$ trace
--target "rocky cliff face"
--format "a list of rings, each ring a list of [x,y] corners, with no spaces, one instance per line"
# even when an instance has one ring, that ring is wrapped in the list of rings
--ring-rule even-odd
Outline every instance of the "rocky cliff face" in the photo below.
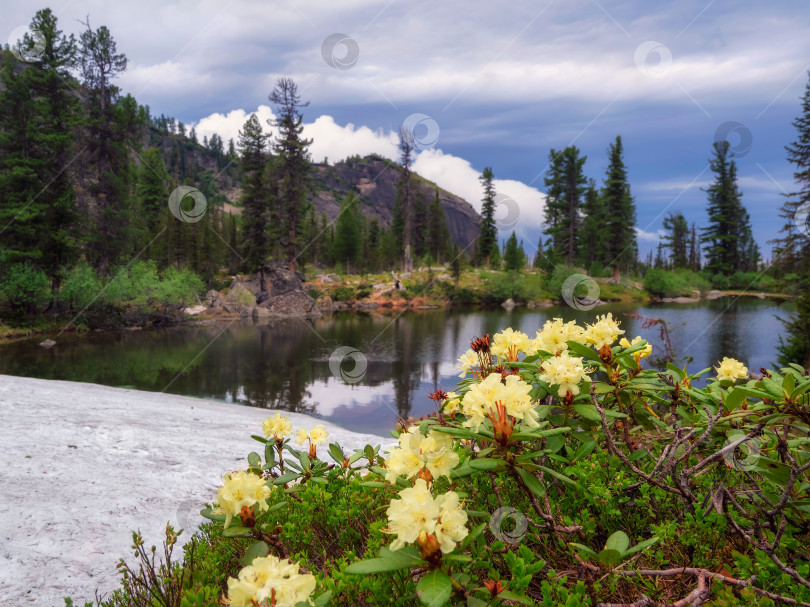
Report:
[[[363,214],[369,218],[377,217],[386,228],[390,227],[397,187],[401,174],[401,165],[379,156],[371,155],[363,158],[351,158],[332,165],[316,164],[313,169],[314,192],[310,197],[319,212],[324,212],[330,220],[337,216],[343,196],[352,189],[361,196]],[[449,231],[453,241],[464,249],[478,236],[480,216],[467,201],[446,191],[439,189],[440,202],[445,213]],[[422,195],[428,203],[434,199],[436,185],[414,174],[417,196]]]

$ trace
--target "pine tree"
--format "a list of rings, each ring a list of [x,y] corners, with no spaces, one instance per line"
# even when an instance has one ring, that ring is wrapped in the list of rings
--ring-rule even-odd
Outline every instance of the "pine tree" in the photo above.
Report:
[[[240,131],[238,143],[243,175],[241,202],[243,206],[242,220],[243,224],[242,237],[245,263],[249,272],[256,271],[265,263],[270,252],[270,246],[267,229],[269,211],[268,207],[269,191],[266,172],[267,160],[267,143],[268,135],[264,133],[256,114],[251,114]]]
[[[162,153],[159,148],[148,148],[141,155],[142,163],[139,172],[137,186],[137,193],[140,204],[141,212],[148,235],[149,241],[157,234],[161,217],[167,210],[169,176],[166,171]]]
[[[491,265],[493,254],[497,254],[497,226],[495,222],[495,189],[493,183],[494,176],[491,167],[486,167],[479,178],[484,190],[484,195],[482,202],[481,218],[477,246],[479,263],[485,261],[486,265]]]
[[[272,121],[272,125],[279,129],[279,135],[274,144],[274,150],[278,158],[278,198],[286,230],[287,261],[291,272],[295,270],[298,241],[298,223],[303,211],[308,184],[307,180],[311,165],[308,148],[312,141],[302,137],[303,127],[301,110],[310,104],[302,101],[296,84],[291,78],[280,78],[269,98],[271,102],[278,106],[278,118]]]
[[[514,230],[505,243],[503,258],[504,262],[504,266],[507,271],[518,271],[522,269],[524,264],[525,253],[521,249],[518,244],[516,234]]]
[[[399,210],[403,224],[402,228],[403,266],[405,273],[413,270],[412,251],[413,223],[413,191],[411,169],[414,146],[413,134],[403,126],[399,133],[399,147],[401,163],[403,168],[398,186],[399,204]]]
[[[744,248],[748,245],[745,235],[750,229],[750,219],[741,201],[741,194],[737,188],[736,165],[731,155],[729,142],[721,141],[713,144],[714,156],[710,161],[710,166],[715,175],[715,181],[708,189],[708,203],[707,210],[709,225],[703,231],[701,242],[705,244],[706,260],[705,269],[714,274],[730,275],[744,268],[744,257],[741,251],[741,241]]]
[[[697,234],[697,229],[694,221],[692,224],[690,235],[689,260],[689,268],[693,271],[699,271],[701,268],[701,257],[699,244]]]
[[[586,159],[575,146],[570,146],[559,152],[551,150],[549,156],[549,167],[545,179],[547,189],[545,205],[546,232],[550,237],[549,241],[555,252],[554,258],[563,257],[568,266],[573,266],[580,250],[581,228],[581,211],[582,199],[587,182],[583,170]]]
[[[580,260],[582,265],[587,268],[596,262],[607,263],[603,239],[598,236],[601,232],[605,219],[605,214],[603,200],[598,191],[594,180],[590,179],[584,198],[584,203],[582,207],[585,216],[582,222],[582,230],[584,237],[581,242]]]
[[[602,201],[605,220],[602,231],[605,250],[606,265],[613,265],[614,280],[619,281],[620,267],[626,270],[637,260],[636,217],[635,204],[630,192],[626,166],[624,165],[622,138],[617,136],[615,142],[608,148],[609,163],[604,186],[602,190]]]
[[[349,273],[351,267],[355,265],[362,251],[362,216],[360,212],[360,202],[357,196],[353,191],[349,191],[343,199],[340,210],[335,223],[335,236],[332,245],[332,254],[336,262],[345,264],[345,271]]]
[[[76,259],[81,241],[74,192],[68,170],[81,150],[74,147],[74,133],[81,111],[72,89],[78,86],[70,72],[75,65],[76,43],[73,35],[67,36],[58,28],[57,19],[49,8],[37,12],[31,23],[31,29],[39,32],[44,47],[35,64],[21,66],[10,52],[4,52],[0,66],[0,152],[0,275],[4,266],[24,261],[43,271],[51,283],[52,290],[56,295],[62,271]],[[29,33],[22,40],[22,49],[30,48],[35,42]]]
[[[542,236],[541,235],[538,239],[537,249],[533,260],[532,267],[538,269],[543,269],[545,265],[544,262],[544,256]]]
[[[441,264],[446,253],[450,237],[446,221],[446,216],[441,204],[438,188],[435,191],[435,196],[428,213],[427,239],[429,252],[439,265]]]
[[[785,236],[769,242],[774,245],[775,263],[779,264],[785,272],[795,272],[803,275],[810,274],[810,78],[809,76],[801,102],[801,113],[792,123],[797,132],[796,139],[786,147],[788,161],[794,166],[794,181],[799,187],[798,191],[787,194],[786,199],[780,210],[780,216],[786,221],[781,231]]]
[[[664,218],[663,223],[664,230],[668,233],[662,237],[664,247],[669,249],[671,266],[675,269],[681,269],[689,267],[689,259],[687,251],[688,247],[689,229],[688,223],[681,212],[672,212]]]

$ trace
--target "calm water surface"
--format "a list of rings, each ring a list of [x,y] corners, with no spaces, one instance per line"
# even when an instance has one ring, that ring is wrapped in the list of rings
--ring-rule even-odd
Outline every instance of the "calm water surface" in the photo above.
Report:
[[[49,350],[37,346],[42,337],[0,347],[0,373],[14,375],[87,382],[216,399],[258,407],[277,408],[315,415],[356,431],[387,435],[399,417],[424,415],[435,410],[427,395],[438,387],[450,392],[458,378],[454,363],[473,337],[511,326],[532,335],[548,319],[556,317],[584,322],[609,311],[619,317],[628,336],[642,335],[657,347],[661,344],[657,328],[642,330],[640,321],[624,315],[630,313],[665,319],[672,329],[673,344],[678,356],[692,355],[688,368],[697,372],[727,355],[744,361],[751,370],[774,365],[782,323],[777,319],[790,317],[790,308],[768,300],[727,298],[695,304],[607,305],[585,313],[565,307],[465,312],[431,311],[390,316],[338,315],[311,323],[295,320],[258,325],[250,321],[221,322],[203,326],[184,326],[155,330],[110,332],[58,337],[58,344]],[[354,347],[366,356],[367,367],[359,382],[348,385],[330,372],[329,356],[340,346]],[[351,375],[353,362],[345,361],[342,369]]]

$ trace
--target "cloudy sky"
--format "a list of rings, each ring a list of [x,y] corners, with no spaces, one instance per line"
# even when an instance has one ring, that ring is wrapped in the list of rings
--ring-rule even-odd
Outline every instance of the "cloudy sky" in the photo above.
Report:
[[[806,0],[678,0],[564,0],[512,1],[506,10],[483,0],[451,1],[351,0],[310,2],[291,0],[143,0],[133,3],[92,0],[59,0],[50,4],[65,31],[80,32],[79,18],[89,15],[93,26],[107,24],[130,63],[118,84],[157,114],[171,115],[203,133],[234,137],[249,113],[272,116],[268,95],[278,77],[293,77],[311,104],[304,113],[314,159],[333,162],[349,155],[374,152],[396,158],[395,133],[404,121],[414,126],[421,149],[415,166],[418,172],[480,208],[478,176],[485,166],[492,166],[499,191],[520,204],[518,228],[530,253],[542,222],[543,178],[550,149],[576,144],[587,157],[586,174],[601,183],[605,171],[607,145],[621,134],[637,209],[642,252],[655,244],[663,215],[678,209],[700,226],[706,223],[704,191],[711,179],[707,161],[715,138],[727,137],[737,154],[739,181],[758,241],[769,256],[767,241],[779,234],[781,194],[793,190],[792,168],[785,159],[784,146],[795,138],[793,126],[810,68],[810,6]],[[7,4],[0,19],[0,37],[6,38],[44,5],[27,1]]]

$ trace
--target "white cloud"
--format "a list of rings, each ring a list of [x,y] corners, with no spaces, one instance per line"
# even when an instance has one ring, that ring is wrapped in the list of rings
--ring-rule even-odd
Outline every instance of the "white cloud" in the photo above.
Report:
[[[656,243],[666,234],[663,230],[659,229],[654,232],[648,232],[636,227],[635,229],[638,240]]]
[[[397,134],[391,131],[373,130],[365,126],[357,126],[350,123],[344,126],[337,124],[331,116],[321,115],[313,122],[304,124],[304,136],[313,140],[310,150],[314,161],[322,163],[325,158],[332,164],[353,155],[365,155],[374,153],[393,160],[398,160]],[[482,169],[474,168],[468,160],[443,152],[439,149],[428,149],[418,153],[413,165],[414,170],[421,176],[434,182],[442,188],[466,200],[479,212],[481,207],[482,188],[479,179]],[[496,211],[496,219],[506,231],[519,227],[535,227],[542,224],[544,194],[537,189],[517,180],[494,179],[495,190],[501,195]],[[217,113],[209,115],[193,125],[199,139],[217,133],[226,141],[231,138],[238,142],[238,132],[251,114],[242,109],[236,109],[225,114]],[[261,105],[256,113],[265,131],[274,132],[267,121],[275,117],[270,106]]]

